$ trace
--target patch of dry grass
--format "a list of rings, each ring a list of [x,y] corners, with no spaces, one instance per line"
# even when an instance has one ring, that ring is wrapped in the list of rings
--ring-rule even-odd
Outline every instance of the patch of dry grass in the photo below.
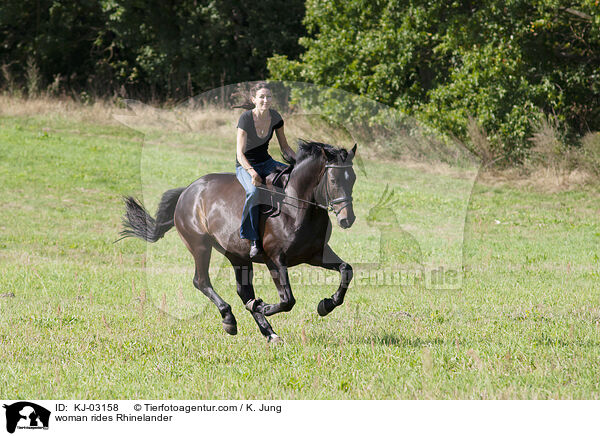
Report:
[[[506,186],[521,188],[532,189],[540,192],[551,193],[555,193],[569,191],[596,184],[596,179],[587,172],[579,169],[575,169],[567,172],[557,174],[553,168],[549,168],[539,167],[535,168],[511,167],[512,168],[494,169],[490,169],[480,172],[477,181],[487,186],[493,187]]]
[[[46,95],[41,95],[35,98],[20,98],[4,94],[0,94],[0,116],[19,117],[48,116],[55,118],[65,118],[75,121],[99,123],[119,124],[112,116],[118,109],[113,102],[99,100],[92,104],[86,105],[69,98],[63,97],[53,97]]]
[[[531,188],[542,192],[553,193],[572,190],[587,186],[596,186],[600,180],[600,133],[588,133],[583,139],[580,146],[567,144],[559,123],[554,117],[543,117],[534,124],[535,130],[530,140],[533,144],[529,157],[522,166],[515,166],[503,168],[487,167],[480,174],[479,181],[491,186],[507,185],[522,188]]]
[[[481,160],[481,164],[485,167],[488,167],[498,160],[497,154],[492,144],[488,138],[487,133],[483,127],[479,125],[477,121],[473,117],[469,116],[467,124],[467,132],[472,145],[472,152],[478,156]]]

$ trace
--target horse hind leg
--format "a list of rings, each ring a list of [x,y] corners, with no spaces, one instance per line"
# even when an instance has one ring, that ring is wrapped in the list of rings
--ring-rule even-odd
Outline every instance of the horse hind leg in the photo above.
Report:
[[[198,289],[212,301],[218,309],[222,317],[223,328],[229,335],[237,335],[237,322],[231,310],[231,306],[220,297],[213,288],[208,273],[212,248],[210,243],[206,243],[197,248],[193,254],[195,261],[195,275],[193,281],[194,286]]]

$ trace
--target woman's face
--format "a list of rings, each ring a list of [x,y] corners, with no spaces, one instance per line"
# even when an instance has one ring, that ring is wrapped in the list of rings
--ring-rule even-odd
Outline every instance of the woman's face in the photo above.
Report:
[[[252,97],[252,101],[256,107],[258,109],[262,111],[269,109],[271,105],[272,99],[272,95],[270,90],[265,88],[260,88],[256,93],[254,97]]]

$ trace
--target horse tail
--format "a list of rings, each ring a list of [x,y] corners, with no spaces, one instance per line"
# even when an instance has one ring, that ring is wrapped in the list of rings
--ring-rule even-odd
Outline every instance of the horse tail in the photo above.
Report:
[[[155,242],[164,236],[165,233],[174,226],[174,214],[178,199],[186,188],[176,188],[165,192],[162,196],[155,218],[150,215],[141,203],[137,201],[132,197],[128,197],[124,198],[126,205],[126,213],[122,220],[124,229],[119,233],[122,237],[118,240],[129,237],[137,237],[149,242]]]

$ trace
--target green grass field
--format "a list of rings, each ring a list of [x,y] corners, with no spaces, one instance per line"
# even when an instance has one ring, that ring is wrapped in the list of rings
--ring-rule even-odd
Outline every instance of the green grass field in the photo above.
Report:
[[[402,218],[426,255],[438,259],[462,257],[464,273],[461,289],[440,290],[373,283],[356,276],[343,305],[323,319],[316,314],[317,303],[338,287],[334,272],[307,284],[291,275],[297,303],[292,312],[274,316],[270,322],[284,341],[279,347],[268,346],[239,300],[229,272],[216,252],[211,267],[215,289],[232,307],[238,321],[239,335],[229,337],[222,329],[218,310],[192,286],[192,259],[174,230],[151,247],[133,238],[117,242],[125,194],[139,196],[153,212],[163,189],[186,185],[204,173],[233,170],[233,145],[216,136],[187,134],[145,136],[118,123],[89,123],[63,116],[5,116],[0,117],[0,379],[0,398],[61,399],[169,399],[530,399],[557,398],[598,399],[600,395],[600,196],[597,188],[588,187],[554,194],[476,182],[471,193],[469,181],[452,175],[365,158],[366,176],[359,177],[355,190],[356,224],[349,230],[334,229],[331,246],[349,263],[386,262],[379,256],[382,229],[368,225],[365,218],[387,184],[400,195]],[[269,303],[277,299],[274,285],[267,280],[258,280],[257,293]],[[464,224],[464,252],[462,231],[455,231],[462,218]],[[256,276],[263,277],[266,270],[260,266]]]

